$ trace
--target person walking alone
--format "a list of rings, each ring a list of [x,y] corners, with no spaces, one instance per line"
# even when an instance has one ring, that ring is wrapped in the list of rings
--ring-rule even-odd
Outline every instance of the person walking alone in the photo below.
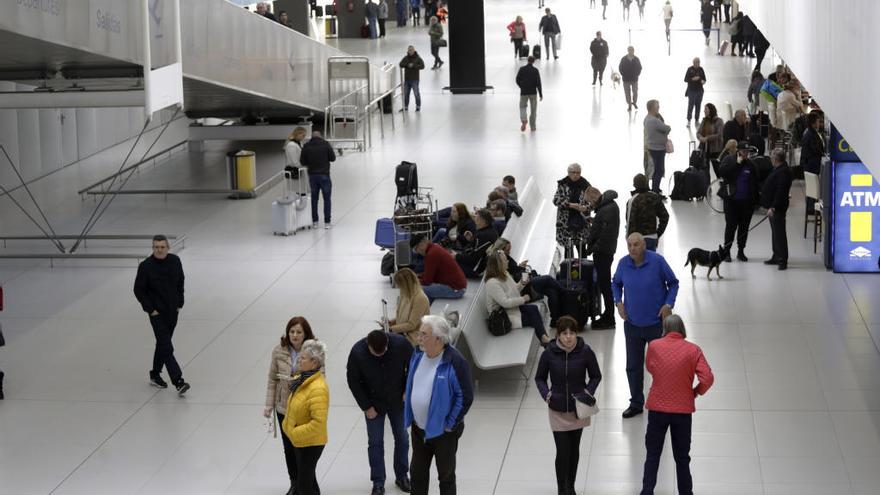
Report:
[[[318,229],[318,208],[319,192],[323,197],[323,209],[325,229],[331,229],[331,204],[332,182],[330,178],[330,164],[337,159],[331,145],[322,137],[321,132],[315,131],[309,141],[303,146],[300,158],[301,163],[308,168],[311,198],[312,227]]]
[[[665,173],[665,166],[666,146],[671,127],[666,124],[662,116],[659,112],[659,102],[656,100],[650,100],[647,104],[648,115],[644,118],[644,137],[645,147],[653,164],[652,191],[659,194],[661,193],[660,184]]]
[[[689,467],[692,424],[692,417],[695,410],[695,398],[706,394],[714,382],[714,375],[699,346],[687,341],[684,323],[678,315],[670,315],[663,322],[663,337],[653,341],[649,344],[645,361],[648,372],[652,375],[653,381],[646,406],[649,410],[647,430],[645,436],[646,454],[641,495],[653,495],[657,479],[657,473],[667,430],[670,430],[673,455],[676,466],[676,477],[679,495],[693,495],[693,482]],[[697,386],[693,385],[695,377],[699,380]]]
[[[609,54],[609,47],[607,41],[603,39],[601,31],[596,31],[596,38],[590,43],[591,61],[591,66],[593,71],[592,84],[594,86],[596,85],[597,77],[600,85],[603,85],[603,79],[604,71],[606,67]]]
[[[152,255],[139,264],[134,285],[134,293],[144,312],[148,314],[156,341],[152,364],[152,368],[149,373],[150,385],[163,389],[169,387],[161,376],[161,371],[164,366],[179,395],[183,395],[190,389],[190,385],[184,381],[181,369],[174,355],[172,339],[178,320],[179,313],[184,304],[184,283],[185,277],[180,258],[169,252],[170,246],[167,237],[163,235],[155,235],[152,240]]]
[[[535,59],[533,56],[529,56],[527,65],[521,67],[518,72],[516,78],[516,82],[520,89],[520,99],[519,103],[521,127],[523,133],[526,129],[527,123],[530,127],[531,131],[536,131],[536,116],[538,97],[542,102],[543,98],[541,79],[538,69],[534,67]],[[528,106],[531,114],[527,113],[527,106]]]
[[[688,99],[688,104],[686,116],[687,118],[687,126],[690,127],[690,122],[692,118],[695,124],[699,122],[701,106],[704,93],[704,86],[706,82],[706,77],[704,69],[700,66],[701,62],[699,58],[695,57],[692,62],[692,66],[687,69],[684,77],[684,81],[688,85],[685,94]]]
[[[665,25],[665,31],[667,42],[669,42],[671,38],[670,27],[674,14],[674,11],[672,6],[670,0],[667,0],[662,9],[662,12]]]
[[[787,270],[788,248],[786,229],[786,215],[789,204],[789,194],[793,178],[791,170],[785,160],[785,152],[781,149],[774,149],[771,153],[771,161],[773,170],[764,183],[761,193],[761,206],[767,209],[772,235],[772,257],[763,263],[769,265],[777,265],[778,270]]]
[[[634,47],[630,46],[627,49],[627,54],[621,59],[618,69],[622,79],[625,96],[628,107],[628,111],[632,111],[632,107],[638,108],[637,102],[638,96],[638,79],[642,71],[642,66],[639,59],[634,53]]]
[[[379,0],[378,13],[379,37],[384,38],[386,35],[386,22],[389,16],[389,8],[386,0]]]
[[[379,35],[377,24],[379,15],[379,6],[372,0],[367,0],[365,7],[365,17],[367,18],[369,27],[370,35],[370,39],[377,39]]]
[[[404,107],[403,111],[408,111],[410,98],[410,92],[413,92],[415,96],[416,112],[420,112],[421,100],[419,87],[420,81],[420,71],[425,69],[424,61],[411,44],[407,50],[407,55],[402,58],[399,65],[404,71],[404,85],[403,89],[404,103]]]
[[[518,59],[522,58],[520,54],[524,42],[527,38],[526,27],[521,16],[517,16],[514,21],[510,23],[507,27],[511,41],[514,46],[515,58]]]
[[[552,48],[554,59],[558,59],[557,50],[557,37],[561,32],[558,20],[556,15],[552,14],[550,8],[545,8],[545,14],[540,21],[538,29],[543,34],[545,51],[546,51],[546,59],[549,60],[550,56],[550,49]]]
[[[709,46],[710,39],[709,41],[714,12],[714,8],[710,1],[711,0],[703,0],[701,6],[701,17],[702,29],[705,39],[705,45]]]
[[[432,66],[432,70],[439,69],[445,62],[439,57],[439,50],[442,46],[446,46],[446,40],[443,39],[444,31],[436,16],[431,16],[429,23],[429,29],[428,33],[430,38],[431,52],[434,58],[434,65]]]

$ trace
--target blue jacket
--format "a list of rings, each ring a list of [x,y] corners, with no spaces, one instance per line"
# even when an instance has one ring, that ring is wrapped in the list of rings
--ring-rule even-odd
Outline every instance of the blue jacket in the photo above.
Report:
[[[631,256],[626,256],[620,259],[612,283],[615,304],[623,300],[629,323],[642,327],[656,326],[662,322],[658,314],[664,304],[674,306],[679,286],[679,282],[671,268],[662,256],[652,251],[646,251],[643,264],[637,267]],[[625,289],[626,299],[622,298]]]
[[[426,440],[444,435],[445,430],[453,430],[458,424],[462,422],[473,401],[473,386],[469,364],[456,349],[448,345],[444,349],[441,361],[436,372],[428,414],[428,419],[424,429]],[[424,355],[423,351],[417,349],[410,362],[405,395],[405,425],[408,429],[414,423],[411,401],[411,396],[414,376],[420,361]]]

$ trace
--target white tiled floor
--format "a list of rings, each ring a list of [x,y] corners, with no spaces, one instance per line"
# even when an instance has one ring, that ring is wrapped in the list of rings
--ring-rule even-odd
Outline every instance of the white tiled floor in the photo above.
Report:
[[[334,167],[334,229],[281,238],[271,236],[269,205],[277,190],[249,202],[209,196],[119,197],[95,232],[186,234],[187,303],[175,338],[177,355],[193,388],[184,400],[146,384],[153,338],[131,291],[134,262],[0,262],[7,307],[1,316],[9,345],[0,351],[0,366],[7,372],[7,399],[0,404],[0,494],[206,493],[281,494],[286,488],[280,441],[267,434],[261,415],[269,353],[290,315],[304,314],[330,349],[327,367],[331,390],[330,441],[318,467],[324,494],[355,494],[369,491],[365,427],[345,384],[344,369],[348,348],[371,328],[382,298],[396,295],[377,271],[381,255],[372,243],[374,220],[391,212],[393,165],[403,159],[419,162],[420,183],[434,187],[439,201],[477,203],[508,172],[523,180],[533,174],[546,195],[571,161],[583,163],[586,177],[602,189],[613,188],[626,197],[632,175],[641,169],[641,111],[627,115],[621,90],[590,87],[587,45],[596,29],[603,29],[615,59],[623,54],[628,36],[614,1],[605,23],[581,1],[548,1],[559,14],[565,45],[559,61],[540,62],[546,93],[539,107],[538,133],[519,133],[514,75],[517,68],[503,26],[520,13],[533,34],[539,17],[534,1],[487,2],[487,78],[497,91],[477,97],[441,94],[448,70],[423,72],[423,110],[366,154],[345,154]],[[880,314],[875,309],[880,278],[828,274],[800,232],[802,185],[797,184],[789,226],[792,257],[789,271],[781,274],[759,263],[769,255],[769,229],[762,225],[749,238],[750,263],[724,264],[724,281],[692,279],[683,268],[677,311],[685,317],[692,340],[701,345],[716,373],[717,385],[699,402],[694,424],[692,467],[698,494],[874,494],[880,479],[880,352]],[[459,494],[555,494],[552,442],[544,408],[531,383],[503,372],[477,375],[479,382],[458,457]],[[672,56],[666,56],[657,1],[649,2],[645,32],[633,31],[633,41],[644,65],[640,101],[659,98],[678,150],[671,158],[669,173],[685,166],[689,132],[684,125],[683,72],[694,55],[703,57],[709,80],[705,102],[715,102],[726,117],[726,100],[743,107],[749,67],[747,59],[718,57],[702,45],[700,33],[675,33]],[[619,416],[628,400],[621,329],[584,335],[597,354],[605,377],[598,393],[603,411],[584,435],[578,485],[583,494],[635,494],[640,486],[645,418],[623,421]],[[120,149],[53,175],[34,189],[59,231],[77,232],[94,204],[80,201],[74,191],[116,166]],[[723,218],[699,204],[671,202],[672,222],[660,250],[678,271],[690,246],[716,247],[722,236]],[[204,155],[182,154],[133,180],[138,184],[179,184],[222,172],[223,142]],[[340,40],[344,50],[396,62],[410,42],[429,58],[425,31],[390,28],[386,41]],[[3,233],[31,233],[25,221],[4,198],[0,215]],[[674,494],[674,465],[666,447],[657,494]],[[674,28],[697,28],[697,13],[679,0]],[[258,159],[281,163],[280,153],[264,146]],[[44,249],[43,244],[16,243],[4,252]],[[90,243],[91,252],[120,250]]]

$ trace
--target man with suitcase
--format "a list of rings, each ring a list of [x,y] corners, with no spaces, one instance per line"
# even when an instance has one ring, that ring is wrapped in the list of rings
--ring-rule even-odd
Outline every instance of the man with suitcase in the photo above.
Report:
[[[661,325],[664,318],[670,315],[674,306],[679,287],[679,281],[663,257],[655,252],[647,251],[645,241],[641,234],[633,233],[627,239],[628,256],[623,257],[619,262],[612,281],[612,291],[619,315],[624,321],[626,349],[626,370],[631,397],[629,406],[621,415],[626,419],[643,413],[645,400],[643,392],[645,348],[648,343],[660,337],[662,333]]]
[[[615,201],[618,196],[617,192],[610,189],[601,194],[598,189],[590,188],[587,192],[588,198],[593,206],[595,214],[587,239],[587,255],[592,254],[595,268],[598,288],[602,295],[603,301],[603,311],[601,317],[590,325],[593,330],[613,329],[615,325],[614,314],[614,300],[611,287],[611,268],[617,244],[620,227],[620,213],[619,208]]]
[[[319,194],[323,196],[323,208],[325,229],[331,229],[331,201],[332,183],[330,177],[330,164],[336,160],[336,156],[331,145],[323,138],[320,132],[314,131],[311,139],[303,146],[300,157],[301,164],[308,168],[311,202],[312,227],[318,229],[318,198]]]
[[[521,131],[524,132],[528,123],[532,131],[536,131],[536,115],[537,103],[539,96],[542,101],[543,96],[540,73],[537,68],[534,67],[535,57],[529,55],[528,60],[528,64],[520,68],[516,77],[516,82],[520,89],[520,102],[519,102],[521,126]],[[530,116],[527,112],[527,106],[530,107]]]
[[[551,13],[551,8],[546,8],[545,13],[539,24],[539,31],[542,32],[544,39],[544,47],[547,52],[547,61],[550,57],[550,49],[552,48],[554,59],[558,59],[557,50],[557,35],[561,32],[557,17]],[[540,57],[540,52],[537,56]]]

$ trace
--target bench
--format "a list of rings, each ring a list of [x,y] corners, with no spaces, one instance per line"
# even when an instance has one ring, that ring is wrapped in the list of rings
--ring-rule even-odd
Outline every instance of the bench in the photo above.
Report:
[[[486,321],[489,315],[486,306],[485,281],[480,281],[467,306],[466,312],[461,313],[459,328],[460,334],[464,336],[474,364],[478,369],[489,370],[525,365],[531,352],[532,345],[535,341],[533,328],[527,327],[514,329],[504,336],[493,336],[488,330]],[[513,217],[508,223],[502,236],[512,243],[511,256],[518,261],[529,259],[530,265],[540,273],[547,273],[552,265],[555,243],[555,221],[548,219],[552,213],[552,204],[546,200],[534,180],[530,177],[519,198],[525,214],[521,217]],[[469,284],[468,292],[472,290]]]

